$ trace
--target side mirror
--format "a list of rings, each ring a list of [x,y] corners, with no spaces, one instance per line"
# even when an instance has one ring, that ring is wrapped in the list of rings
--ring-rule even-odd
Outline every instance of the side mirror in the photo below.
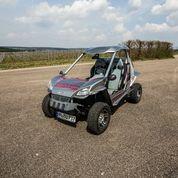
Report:
[[[59,73],[60,75],[64,75],[64,71],[62,69]]]
[[[109,77],[110,82],[111,81],[114,81],[116,79],[116,75],[115,74],[111,74]]]

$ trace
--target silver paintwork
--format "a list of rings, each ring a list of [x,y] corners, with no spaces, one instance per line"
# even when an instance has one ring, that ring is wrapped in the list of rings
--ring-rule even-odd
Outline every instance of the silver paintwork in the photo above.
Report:
[[[79,98],[84,99],[89,96],[88,95],[84,96],[77,96],[77,93],[81,90],[89,87],[89,95],[93,95],[101,91],[106,90],[106,82],[107,84],[109,74],[117,52],[121,50],[125,50],[127,55],[126,56],[126,61],[125,59],[126,64],[130,64],[130,81],[124,81],[128,83],[125,85],[124,89],[120,90],[121,91],[116,92],[115,96],[111,97],[111,99],[113,106],[117,105],[121,100],[124,96],[125,96],[130,92],[130,88],[133,84],[135,81],[138,74],[138,72],[134,71],[134,67],[128,53],[128,47],[121,45],[116,46],[98,47],[94,48],[86,49],[63,74],[53,78],[51,81],[53,88],[51,91],[51,93],[59,95],[61,95],[73,98]],[[75,91],[71,90],[68,88],[55,88],[55,85],[62,80],[64,81],[67,74],[81,59],[85,54],[95,55],[96,54],[102,54],[104,53],[111,53],[112,55],[108,68],[105,75],[106,76],[102,75],[95,76],[89,80],[85,82]],[[70,102],[68,103],[61,103],[65,105],[65,111],[72,110],[77,108],[78,104],[77,104]],[[56,102],[60,103],[62,102],[56,101],[54,101],[54,99],[50,101],[56,103]]]
[[[92,54],[90,55],[97,54],[112,53],[113,53],[117,52],[123,49],[126,50],[130,49],[126,46],[124,45],[118,45],[116,46],[105,46],[101,47],[89,48],[85,50],[86,55],[87,54]]]

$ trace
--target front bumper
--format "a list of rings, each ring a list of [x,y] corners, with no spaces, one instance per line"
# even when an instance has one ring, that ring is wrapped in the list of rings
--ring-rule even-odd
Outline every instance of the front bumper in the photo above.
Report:
[[[50,107],[55,108],[53,109],[64,111],[68,111],[77,110],[77,107],[80,106],[80,105],[76,103],[64,102],[59,101],[52,98],[50,100]]]

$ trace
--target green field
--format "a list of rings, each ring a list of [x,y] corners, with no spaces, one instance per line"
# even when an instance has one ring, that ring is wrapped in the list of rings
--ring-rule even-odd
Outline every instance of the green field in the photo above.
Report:
[[[48,66],[65,64],[74,62],[75,59],[80,55],[81,51],[73,51],[57,52],[53,52],[39,51],[41,52],[35,51],[37,52],[24,52],[6,53],[6,54],[3,60],[0,64],[0,70],[9,69],[24,68],[33,67]],[[88,62],[92,60],[88,57],[90,56],[85,56],[82,60],[82,62]]]

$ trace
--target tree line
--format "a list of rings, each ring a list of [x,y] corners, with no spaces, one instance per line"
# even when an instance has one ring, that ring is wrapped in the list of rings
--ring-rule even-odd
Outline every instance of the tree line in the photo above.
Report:
[[[132,59],[135,60],[153,59],[158,58],[156,59],[167,58],[172,58],[173,56],[174,51],[173,48],[173,44],[169,42],[161,41],[150,41],[134,40],[130,40],[125,43],[129,48],[130,50],[129,52]]]

